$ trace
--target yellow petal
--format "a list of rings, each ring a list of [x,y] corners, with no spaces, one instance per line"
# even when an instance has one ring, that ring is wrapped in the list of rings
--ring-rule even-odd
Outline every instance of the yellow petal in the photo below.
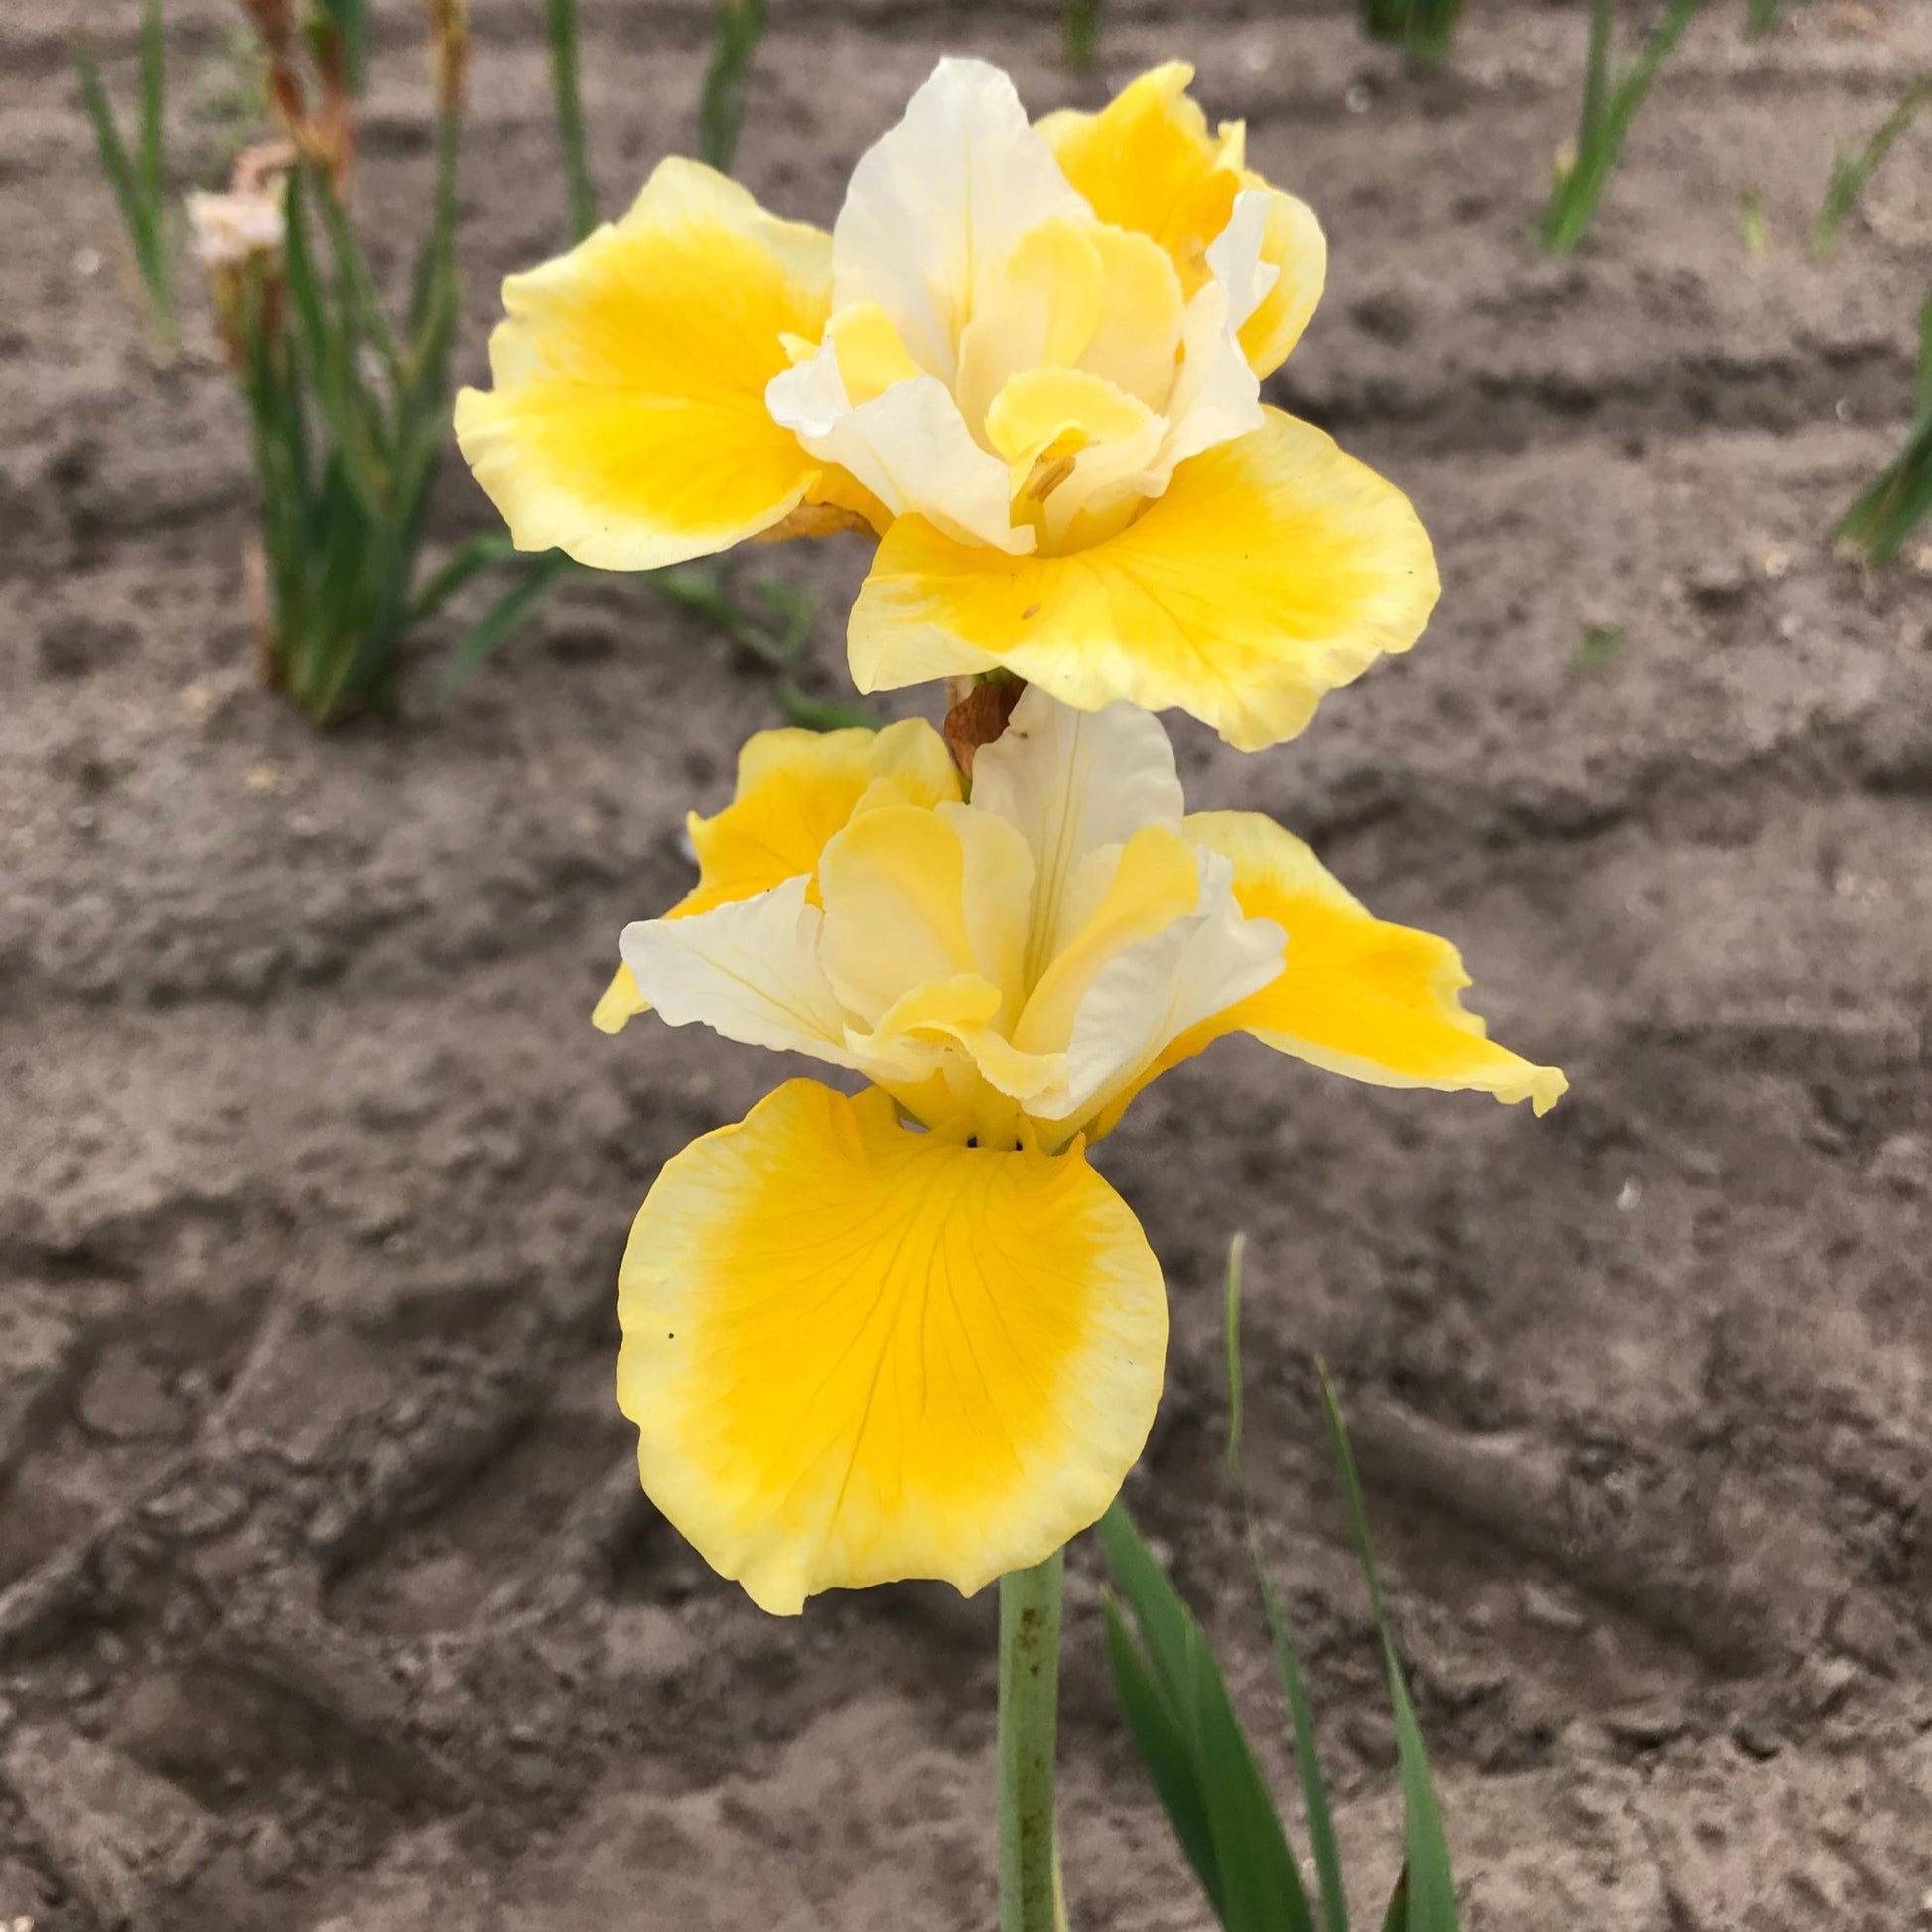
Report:
[[[602,227],[567,255],[503,285],[507,318],[491,337],[492,391],[465,390],[456,401],[456,430],[464,454],[523,549],[561,548],[587,565],[623,570],[653,568],[715,552],[783,520],[810,492],[822,468],[765,409],[764,386],[789,364],[782,335],[819,336],[829,307],[830,237],[767,215],[742,188],[700,164],[674,159],[661,163],[622,221]]]
[[[649,1002],[645,1000],[629,967],[621,962],[592,1012],[592,1024],[609,1035],[622,1030],[629,1020],[649,1011]]]
[[[1232,861],[1236,896],[1247,915],[1272,919],[1289,934],[1283,971],[1273,983],[1176,1039],[1146,1078],[1192,1055],[1229,1031],[1245,1030],[1275,1048],[1318,1066],[1376,1085],[1489,1092],[1507,1104],[1529,1099],[1540,1116],[1568,1089],[1560,1069],[1533,1064],[1487,1038],[1483,1019],[1462,1007],[1459,995],[1470,982],[1455,946],[1435,935],[1377,919],[1323,867],[1307,845],[1263,814],[1223,812],[1189,815],[1186,836]],[[1126,1101],[1122,1098],[1102,1126],[1112,1127]]]
[[[1186,92],[1194,71],[1186,63],[1170,62],[1137,78],[1097,115],[1063,111],[1038,123],[1070,181],[1103,221],[1151,236],[1168,252],[1189,297],[1208,279],[1207,249],[1227,225],[1235,195],[1245,188],[1267,190],[1271,201],[1261,258],[1279,273],[1271,293],[1240,329],[1241,345],[1256,374],[1267,375],[1287,356],[1318,302],[1325,278],[1326,246],[1319,225],[1307,206],[1244,166],[1242,129],[1237,122],[1211,133],[1202,111]]]
[[[924,720],[905,720],[877,731],[855,728],[823,733],[789,727],[756,734],[741,749],[734,803],[710,819],[691,818],[689,831],[700,868],[699,883],[668,916],[685,916],[752,896],[794,876],[815,874],[824,848],[860,810],[892,804],[928,806],[959,798],[958,772],[940,735]]]
[[[838,312],[826,330],[850,403],[856,407],[870,401],[898,382],[913,379],[922,373],[885,310],[875,304],[858,304]]]
[[[800,874],[815,876],[806,897],[817,902],[816,869],[825,845],[859,812],[887,805],[933,805],[960,797],[958,772],[941,736],[924,720],[906,720],[876,730],[854,728],[822,733],[790,727],[756,734],[741,747],[734,803],[707,820],[693,814],[687,824],[701,873],[697,885],[664,916],[683,919],[753,897]],[[613,1034],[649,1009],[628,966],[621,965],[591,1017],[600,1030]]]
[[[642,1484],[667,1517],[713,1566],[772,1613],[795,1613],[812,1592],[915,1577],[942,1578],[970,1593],[1005,1572],[1039,1562],[1104,1511],[1141,1450],[1158,1402],[1168,1319],[1159,1268],[1132,1213],[1077,1150],[1058,1156],[971,1148],[900,1128],[891,1098],[875,1089],[854,1100],[799,1080],[770,1095],[743,1122],[703,1138],[666,1165],[635,1222],[620,1279],[619,1403],[638,1428]]]
[[[1027,483],[1035,464],[1048,457],[1064,457],[1069,470],[1072,457],[1092,444],[1136,437],[1153,418],[1148,407],[1103,377],[1074,369],[1041,367],[1021,371],[1008,379],[985,417],[986,438],[1011,467],[1016,495]],[[1050,483],[1037,494],[1050,493]]]
[[[1243,187],[1266,190],[1270,200],[1260,258],[1279,272],[1271,290],[1238,329],[1239,342],[1251,367],[1262,378],[1279,368],[1299,341],[1319,302],[1324,287],[1327,255],[1326,239],[1314,214],[1306,204],[1249,172],[1243,176]]]
[[[992,813],[951,805],[934,810],[896,806],[860,815],[824,849],[820,875],[825,911],[821,957],[828,977],[848,1011],[873,1024],[910,989],[972,973],[1017,1001],[1035,867],[1024,836],[1016,827]]]
[[[1018,557],[953,542],[919,517],[901,518],[886,535],[852,616],[848,644],[853,677],[863,692],[1005,666],[1080,710],[1123,699],[1148,710],[1186,709],[1241,750],[1258,750],[1299,733],[1326,692],[1353,680],[1381,653],[1407,650],[1421,632],[1439,590],[1431,545],[1405,496],[1315,429],[1270,408],[1261,429],[1182,463],[1166,492],[1120,533],[1068,555]]]

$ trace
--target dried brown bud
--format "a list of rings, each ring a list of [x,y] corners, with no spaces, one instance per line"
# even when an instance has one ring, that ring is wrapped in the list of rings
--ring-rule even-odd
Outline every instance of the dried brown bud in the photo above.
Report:
[[[950,680],[948,688],[950,707],[944,720],[943,735],[961,771],[970,782],[976,750],[1002,737],[1014,709],[1026,688],[1025,681],[1004,672],[997,672],[973,683],[961,694]]]

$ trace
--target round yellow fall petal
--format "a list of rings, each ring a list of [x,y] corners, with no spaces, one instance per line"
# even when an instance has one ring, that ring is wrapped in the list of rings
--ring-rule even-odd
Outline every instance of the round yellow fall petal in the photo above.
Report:
[[[639,1429],[639,1473],[654,1502],[701,1554],[770,1612],[795,1613],[812,1592],[915,1577],[941,1578],[970,1593],[1005,1572],[1039,1562],[1103,1512],[1142,1449],[1158,1402],[1168,1322],[1160,1270],[1132,1213],[1076,1149],[1060,1156],[979,1149],[901,1128],[890,1097],[874,1088],[855,1100],[798,1080],[667,1163],[635,1222],[620,1279],[619,1403]]]
[[[1114,1102],[1096,1128],[1096,1139],[1115,1125],[1130,1098],[1153,1078],[1232,1031],[1246,1031],[1274,1048],[1328,1070],[1385,1086],[1488,1092],[1507,1104],[1529,1099],[1540,1116],[1568,1090],[1560,1069],[1534,1064],[1487,1038],[1484,1020],[1462,1007],[1459,993],[1471,983],[1455,946],[1436,935],[1377,919],[1332,876],[1305,843],[1266,816],[1242,811],[1189,814],[1183,829],[1191,842],[1225,856],[1234,866],[1234,893],[1245,914],[1275,921],[1289,935],[1283,971],[1271,984],[1176,1038],[1144,1077]]]
[[[1185,709],[1241,750],[1258,750],[1299,733],[1325,693],[1354,679],[1380,654],[1407,650],[1421,633],[1439,590],[1431,543],[1404,495],[1316,429],[1270,408],[1261,429],[1181,463],[1166,493],[1117,534],[1066,555],[1019,557],[953,542],[917,516],[898,520],[884,539],[851,618],[848,655],[862,692],[1004,666],[1080,710],[1122,699],[1149,710]]]
[[[561,548],[586,565],[624,570],[653,568],[715,552],[780,522],[811,493],[822,468],[764,407],[764,387],[789,364],[783,335],[818,337],[829,308],[830,239],[820,231],[766,214],[743,188],[700,164],[674,158],[659,165],[625,217],[600,228],[567,255],[504,283],[506,318],[491,337],[492,391],[464,390],[456,404],[456,429],[462,451],[523,550]]]

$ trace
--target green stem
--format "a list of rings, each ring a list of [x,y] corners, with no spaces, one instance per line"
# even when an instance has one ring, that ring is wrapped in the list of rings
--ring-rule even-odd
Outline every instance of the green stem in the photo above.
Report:
[[[1056,1719],[1063,1554],[1058,1552],[1038,1566],[1002,1577],[1000,1584],[1000,1660],[998,1729],[999,1815],[998,1864],[1001,1932],[1053,1932],[1063,1921],[1059,1913],[1054,1795]]]

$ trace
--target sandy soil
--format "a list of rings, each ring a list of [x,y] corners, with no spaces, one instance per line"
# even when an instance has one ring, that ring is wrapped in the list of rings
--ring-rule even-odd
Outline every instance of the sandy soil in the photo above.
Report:
[[[1169,1267],[1176,1319],[1170,1395],[1134,1497],[1211,1622],[1256,1725],[1279,1736],[1234,1502],[1220,1476],[1217,1272],[1231,1231],[1250,1233],[1250,1447],[1370,1913],[1389,1874],[1391,1737],[1310,1396],[1312,1352],[1334,1362],[1356,1429],[1469,1902],[1479,1932],[1900,1931],[1932,1911],[1932,1334],[1925,1256],[1932,1251],[1932,581],[1835,560],[1823,532],[1899,434],[1932,234],[1932,133],[1913,137],[1829,267],[1802,252],[1834,143],[1866,130],[1932,54],[1932,10],[1905,0],[1817,1],[1757,46],[1715,4],[1639,127],[1594,243],[1569,266],[1541,261],[1524,233],[1574,112],[1585,17],[1578,5],[1479,7],[1449,72],[1409,77],[1339,8],[1119,3],[1103,48],[1108,79],[1183,51],[1213,111],[1247,115],[1259,164],[1314,201],[1335,245],[1329,298],[1276,398],[1322,421],[1411,489],[1436,537],[1448,590],[1424,646],[1331,702],[1303,742],[1251,760],[1179,732],[1192,797],[1274,810],[1379,908],[1456,936],[1498,1031],[1575,1082],[1555,1116],[1341,1085],[1232,1043],[1162,1084],[1105,1152]],[[0,1924],[195,1932],[983,1927],[990,1921],[991,1601],[889,1588],[769,1621],[707,1572],[638,1498],[611,1389],[613,1273],[630,1215],[662,1158],[755,1100],[772,1067],[695,1034],[587,1028],[620,925],[682,890],[681,812],[723,799],[736,742],[773,716],[768,688],[715,636],[616,579],[575,588],[448,712],[320,739],[251,683],[240,554],[249,514],[242,425],[205,334],[168,368],[144,347],[65,59],[78,13],[127,78],[131,6],[11,0],[0,23]],[[1002,59],[1038,108],[1067,97],[1047,8],[777,4],[741,168],[773,207],[826,220],[845,170],[944,46]],[[1075,1923],[1136,1932],[1206,1924],[1121,1733],[1100,1658],[1092,1556],[1075,1553],[1063,1739]],[[554,249],[564,223],[534,0],[480,0],[466,220],[472,371],[501,273]],[[589,104],[607,206],[691,135],[703,6],[589,5]],[[399,251],[422,207],[426,145],[408,5],[385,9],[362,193]],[[232,82],[224,0],[173,0],[182,157],[214,168]],[[863,559],[841,547],[776,560],[822,593],[818,685],[838,689],[838,615]],[[439,531],[483,527],[488,507],[453,470]],[[1737,209],[1758,192],[1773,247],[1748,254]]]

